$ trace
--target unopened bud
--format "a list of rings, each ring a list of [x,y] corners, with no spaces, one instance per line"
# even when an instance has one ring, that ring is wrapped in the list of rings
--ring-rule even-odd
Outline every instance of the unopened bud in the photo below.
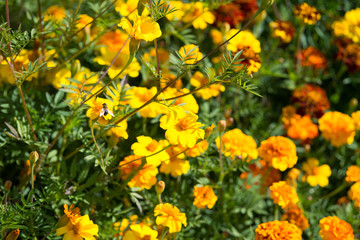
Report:
[[[209,137],[211,134],[215,126],[213,123],[212,125],[205,129],[205,136],[204,137],[205,139]]]
[[[162,194],[164,192],[165,186],[165,182],[163,181],[158,181],[155,187],[155,189],[157,193],[158,194]]]
[[[232,117],[230,117],[226,119],[226,124],[227,126],[231,126],[233,124],[234,120]]]
[[[350,107],[357,107],[358,103],[358,102],[357,98],[352,98],[349,103]]]
[[[14,230],[7,236],[5,240],[16,240],[18,237],[20,233],[20,231],[21,230],[17,229],[15,230]]]
[[[35,162],[36,164],[36,162],[39,158],[39,155],[36,151],[32,151],[34,152],[31,152],[29,156],[29,160],[32,166]]]
[[[226,128],[226,121],[224,120],[220,120],[217,125],[217,129],[219,132],[223,132]]]
[[[71,65],[71,69],[70,67],[71,73],[71,77],[74,77],[79,71],[80,73],[81,68],[81,64],[79,60],[75,60]]]
[[[261,3],[260,7],[261,9],[265,9],[271,6],[272,6],[272,5],[274,2],[274,0],[262,0]]]
[[[4,185],[4,189],[5,191],[9,191],[11,189],[12,185],[12,181],[8,180],[7,180]]]

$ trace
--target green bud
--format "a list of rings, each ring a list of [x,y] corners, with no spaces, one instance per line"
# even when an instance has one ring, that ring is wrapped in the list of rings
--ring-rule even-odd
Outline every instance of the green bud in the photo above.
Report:
[[[80,73],[81,68],[81,64],[79,60],[75,60],[71,65],[71,77],[74,77],[79,71]]]
[[[39,158],[39,154],[35,151],[34,151],[30,153],[29,158],[30,163],[32,166],[35,162],[36,164],[36,162]]]
[[[272,5],[274,2],[274,0],[262,0],[261,3],[260,7],[261,9],[265,9],[271,6],[272,6]]]
[[[8,180],[7,180],[4,185],[4,187],[5,191],[9,191],[11,189],[12,185],[12,181]]]

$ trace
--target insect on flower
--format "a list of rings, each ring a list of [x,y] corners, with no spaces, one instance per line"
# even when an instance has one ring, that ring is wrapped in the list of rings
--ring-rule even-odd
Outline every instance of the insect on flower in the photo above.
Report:
[[[108,116],[106,115],[109,114],[113,117],[114,117],[114,115],[108,108],[106,103],[101,104],[103,105],[102,111],[101,109],[99,116],[100,116],[100,117],[104,115],[104,116]]]

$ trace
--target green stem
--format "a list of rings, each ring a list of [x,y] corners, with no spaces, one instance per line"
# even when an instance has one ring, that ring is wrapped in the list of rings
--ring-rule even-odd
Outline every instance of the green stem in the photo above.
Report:
[[[108,173],[105,171],[104,160],[103,160],[100,148],[97,143],[96,140],[94,133],[93,127],[94,125],[94,123],[91,119],[90,124],[90,126],[92,137],[97,149],[100,156],[101,161],[100,164],[100,165],[103,170],[106,175]]]
[[[343,182],[341,185],[334,190],[328,194],[322,197],[321,199],[324,200],[329,198],[337,194],[343,190],[348,186],[348,183],[347,182]]]
[[[163,240],[165,237],[168,231],[168,228],[167,227],[163,230],[160,240]]]

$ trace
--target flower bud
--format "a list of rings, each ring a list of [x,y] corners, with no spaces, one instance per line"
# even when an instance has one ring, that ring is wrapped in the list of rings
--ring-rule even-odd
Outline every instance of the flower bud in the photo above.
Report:
[[[12,181],[8,180],[7,180],[4,185],[4,189],[5,191],[9,191],[11,189],[12,185]]]
[[[271,6],[272,6],[272,5],[274,2],[274,0],[262,0],[261,2],[260,9],[265,9]]]
[[[226,119],[226,126],[231,126],[233,124],[234,120],[232,117],[230,117]]]
[[[358,100],[356,98],[352,98],[349,103],[350,107],[357,107],[358,103]]]
[[[81,68],[81,64],[79,60],[75,60],[71,65],[71,69],[70,67],[71,73],[71,77],[74,77],[79,71],[80,73]]]
[[[32,166],[35,162],[36,164],[36,162],[39,158],[39,155],[36,151],[32,151],[34,152],[31,152],[29,156],[29,160]]]
[[[205,129],[205,136],[204,137],[205,139],[209,137],[211,134],[215,126],[213,123],[212,125]]]
[[[223,132],[226,128],[226,120],[220,120],[217,125],[217,129],[219,132]]]
[[[21,230],[17,229],[15,230],[14,230],[7,236],[5,240],[16,240],[18,237],[20,233],[20,231]]]
[[[165,182],[163,181],[158,181],[155,187],[155,189],[157,193],[158,194],[162,194],[165,188]]]

